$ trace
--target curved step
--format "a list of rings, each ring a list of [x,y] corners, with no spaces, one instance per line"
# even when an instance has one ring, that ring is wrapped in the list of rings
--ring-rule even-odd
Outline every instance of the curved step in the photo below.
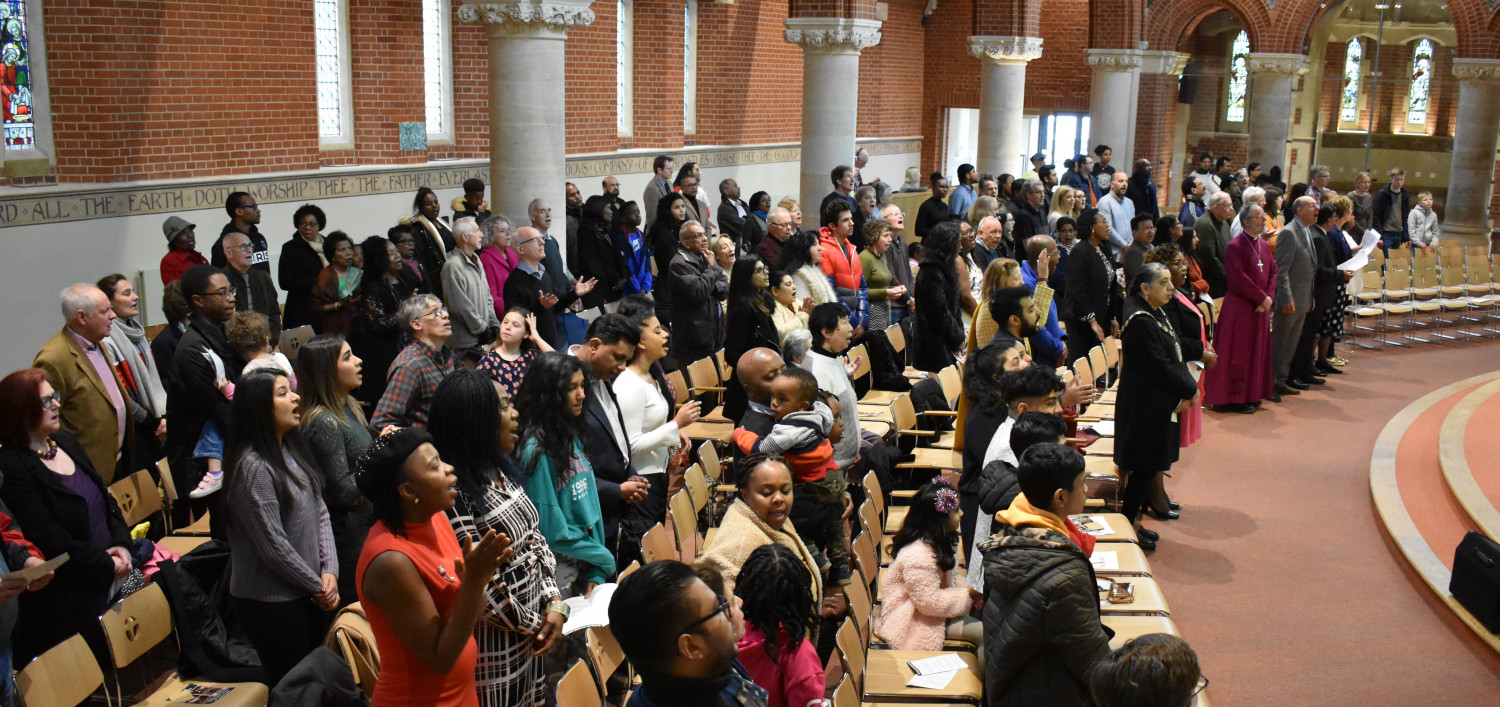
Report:
[[[1451,548],[1456,547],[1459,537],[1454,537],[1457,526],[1467,527],[1469,519],[1448,493],[1444,479],[1422,477],[1420,473],[1398,474],[1397,462],[1403,441],[1417,420],[1425,414],[1442,414],[1462,400],[1458,397],[1475,388],[1500,379],[1500,370],[1466,379],[1440,388],[1414,401],[1395,415],[1378,436],[1371,456],[1370,485],[1372,500],[1383,525],[1400,552],[1426,585],[1478,638],[1500,654],[1500,637],[1492,634],[1452,597],[1448,589],[1451,576]],[[1432,435],[1430,440],[1406,439],[1408,464],[1414,455],[1425,459],[1425,452],[1415,446],[1436,448],[1441,432]],[[1420,526],[1408,509],[1407,500],[1423,508],[1424,512]],[[1429,538],[1440,537],[1442,556],[1434,548]],[[1453,503],[1446,516],[1435,504]],[[1412,489],[1411,499],[1403,499],[1402,487]]]
[[[1500,444],[1482,424],[1472,424],[1476,420],[1497,420],[1500,416],[1480,415],[1481,410],[1496,411],[1500,406],[1500,380],[1494,380],[1479,387],[1462,398],[1447,415],[1441,429],[1439,441],[1439,455],[1442,472],[1453,495],[1480,532],[1493,539],[1500,539],[1500,512],[1491,499],[1500,496],[1500,478],[1486,478],[1483,483],[1475,477],[1468,462],[1470,449],[1475,449],[1477,459],[1489,458],[1484,454],[1500,452]]]

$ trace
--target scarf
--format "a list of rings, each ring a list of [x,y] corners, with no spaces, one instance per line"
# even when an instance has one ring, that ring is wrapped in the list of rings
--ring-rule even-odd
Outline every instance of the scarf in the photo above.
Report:
[[[802,297],[812,297],[814,301],[820,304],[840,301],[836,294],[833,290],[828,278],[816,264],[809,264],[801,267],[794,274],[807,285],[808,291],[799,293]]]
[[[118,318],[113,323],[108,341],[112,341],[119,350],[114,353],[122,359],[134,384],[131,392],[141,406],[149,410],[155,418],[165,417],[167,396],[143,326],[137,320]]]
[[[995,514],[996,519],[1017,528],[1026,527],[1044,527],[1065,535],[1083,550],[1086,557],[1091,556],[1096,542],[1094,537],[1078,529],[1071,521],[1047,510],[1037,508],[1030,503],[1023,492],[1017,495],[1009,508]]]

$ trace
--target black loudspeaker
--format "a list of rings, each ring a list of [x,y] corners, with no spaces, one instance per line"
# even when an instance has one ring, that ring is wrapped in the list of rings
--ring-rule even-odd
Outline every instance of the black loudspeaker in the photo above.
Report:
[[[1195,102],[1198,83],[1198,77],[1194,75],[1185,74],[1180,77],[1179,86],[1179,94],[1177,102],[1183,104],[1191,104]]]
[[[1500,544],[1475,531],[1468,531],[1456,550],[1449,590],[1453,597],[1481,622],[1491,633],[1500,633]]]

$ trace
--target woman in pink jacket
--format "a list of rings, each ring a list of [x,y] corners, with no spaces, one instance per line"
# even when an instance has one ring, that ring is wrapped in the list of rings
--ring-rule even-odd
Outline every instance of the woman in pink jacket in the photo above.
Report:
[[[760,546],[751,553],[740,570],[735,593],[743,601],[742,612],[745,622],[745,634],[738,642],[738,658],[756,684],[768,692],[767,707],[804,707],[810,703],[821,704],[825,691],[825,674],[813,640],[809,638],[819,619],[819,608],[811,598],[810,576],[801,560],[787,547],[775,543]]]
[[[961,513],[956,492],[949,484],[935,481],[921,488],[913,500],[907,516],[893,541],[894,558],[882,586],[882,615],[876,627],[876,634],[886,641],[892,649],[934,651],[943,649],[945,638],[955,638],[978,646],[982,645],[983,630],[979,621],[968,616],[974,595],[963,576],[954,574]]]

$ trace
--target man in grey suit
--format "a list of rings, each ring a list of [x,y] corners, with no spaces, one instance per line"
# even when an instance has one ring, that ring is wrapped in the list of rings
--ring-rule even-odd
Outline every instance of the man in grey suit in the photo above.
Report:
[[[1272,340],[1274,392],[1280,395],[1297,394],[1311,386],[1290,378],[1290,368],[1305,319],[1313,307],[1313,287],[1316,270],[1312,240],[1309,231],[1316,219],[1319,204],[1310,197],[1299,197],[1295,203],[1295,219],[1281,230],[1276,243],[1275,255],[1277,267],[1276,292],[1272,325]]]
[[[642,213],[647,229],[654,220],[659,200],[672,191],[672,179],[675,168],[675,164],[672,158],[666,155],[658,155],[653,162],[654,176],[645,188],[641,204]]]

